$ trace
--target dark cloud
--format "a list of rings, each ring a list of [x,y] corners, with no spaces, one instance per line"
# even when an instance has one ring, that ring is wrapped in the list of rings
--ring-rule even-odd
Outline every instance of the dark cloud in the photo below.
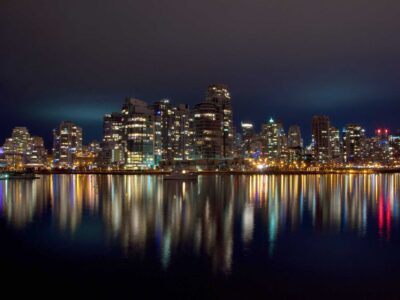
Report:
[[[309,132],[310,117],[315,113],[327,113],[338,126],[353,121],[362,123],[369,128],[379,124],[396,127],[400,95],[398,84],[400,43],[398,36],[400,5],[399,1],[354,0],[322,1],[318,0],[296,1],[273,0],[269,1],[242,0],[166,1],[103,1],[99,0],[73,1],[38,0],[34,1],[0,1],[0,62],[1,140],[13,126],[25,124],[48,139],[52,127],[66,117],[85,124],[86,138],[101,137],[101,115],[105,109],[119,108],[124,95],[136,96],[150,102],[158,98],[169,97],[175,102],[195,103],[203,99],[205,87],[212,82],[224,82],[230,85],[233,97],[236,123],[241,119],[252,119],[259,123],[271,115],[280,117],[288,124],[299,123]]]

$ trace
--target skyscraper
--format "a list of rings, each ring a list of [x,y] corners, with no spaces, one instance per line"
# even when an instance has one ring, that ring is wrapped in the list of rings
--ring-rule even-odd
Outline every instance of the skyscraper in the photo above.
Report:
[[[252,153],[251,146],[252,139],[253,139],[255,134],[254,130],[254,126],[253,123],[247,121],[245,122],[241,122],[242,136],[242,155],[245,157],[251,157]]]
[[[289,162],[292,162],[301,160],[303,155],[303,141],[301,135],[301,130],[299,126],[297,125],[293,125],[289,127],[288,132],[288,158]]]
[[[301,130],[299,126],[297,125],[293,125],[289,127],[288,132],[288,147],[291,148],[303,147],[303,142],[301,136]]]
[[[221,128],[221,114],[218,106],[211,102],[201,102],[195,106],[193,111],[194,127],[194,137],[195,155],[196,159],[219,159],[223,158],[223,136]]]
[[[155,113],[156,139],[155,137],[156,153],[160,152],[160,159],[166,161],[172,162],[170,161],[188,160],[192,159],[193,153],[193,123],[188,105],[180,104],[175,107],[171,105],[169,99],[163,99],[156,102],[153,106]]]
[[[206,102],[210,102],[215,104],[218,108],[220,115],[221,113],[222,135],[222,154],[223,158],[232,158],[234,154],[233,143],[234,145],[234,137],[233,118],[231,98],[230,94],[226,85],[222,84],[213,84],[208,87],[207,92],[206,98]]]
[[[153,109],[145,102],[141,100],[133,98],[127,98],[122,108],[123,137],[125,166],[126,169],[147,169],[155,167],[154,152],[154,140],[155,128],[154,120],[155,118]]]
[[[174,131],[175,131],[174,124],[174,111],[170,103],[169,99],[161,99],[153,104],[153,108],[155,113],[156,131],[155,143],[156,145],[156,153],[160,152],[159,155],[161,160],[168,161],[172,161],[174,157],[173,149],[174,139],[175,138]]]
[[[103,168],[119,168],[124,162],[124,151],[122,142],[124,129],[122,121],[122,114],[118,112],[113,112],[113,113],[104,115],[103,120],[103,140],[100,146],[101,150],[99,153],[97,161],[99,166]]]
[[[263,141],[264,145],[263,147],[263,151],[267,157],[271,160],[276,160],[281,158],[285,154],[285,150],[287,143],[286,137],[284,131],[283,126],[281,122],[276,122],[271,118],[268,122],[262,125],[262,129],[261,134]]]
[[[363,153],[365,138],[365,131],[360,125],[356,124],[349,124],[345,127],[343,140],[344,152],[344,162],[361,162],[363,158]]]
[[[232,116],[232,107],[230,94],[226,85],[220,84],[215,84],[208,87],[205,101],[195,105],[193,112],[193,125],[194,139],[195,157],[198,159],[228,159],[234,157],[234,135],[235,135]]]
[[[330,130],[330,138],[331,156],[332,160],[336,162],[342,162],[343,158],[342,151],[342,143],[339,129],[331,125]]]
[[[173,108],[174,115],[173,124],[173,160],[189,160],[193,159],[194,153],[193,145],[194,141],[193,123],[193,119],[190,111],[188,105],[180,104]]]
[[[69,121],[63,121],[58,127],[53,130],[53,162],[55,166],[63,168],[72,168],[73,166],[75,156],[77,152],[82,150],[82,128],[73,123]]]
[[[330,161],[331,157],[331,152],[330,137],[329,133],[330,129],[330,122],[328,116],[314,116],[312,120],[312,130],[313,152],[314,160],[321,162],[326,162]]]
[[[46,150],[44,144],[43,138],[38,136],[32,136],[31,139],[29,148],[28,163],[29,166],[39,168],[44,166],[46,162],[47,151]]]

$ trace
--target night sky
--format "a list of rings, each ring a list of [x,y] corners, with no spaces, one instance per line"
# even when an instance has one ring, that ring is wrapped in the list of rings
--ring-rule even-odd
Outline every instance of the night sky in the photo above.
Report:
[[[0,5],[0,104],[0,145],[14,126],[27,126],[32,134],[44,136],[48,147],[51,140],[51,131],[61,120],[72,120],[83,127],[85,142],[102,137],[102,114],[120,109],[125,96],[137,97],[150,103],[161,98],[170,98],[173,103],[188,103],[192,105],[203,100],[207,85],[216,82],[228,84],[232,94],[235,124],[244,119],[253,120],[258,126],[271,116],[282,119],[286,127],[294,123],[300,124],[304,134],[309,135],[312,114],[328,114],[334,125],[341,127],[350,122],[358,122],[365,126],[369,134],[375,126],[400,127],[399,113],[400,109],[400,1],[368,0],[337,0],[333,1],[311,0],[287,1],[283,0],[211,0],[193,1],[187,0],[105,1],[97,0],[73,1],[39,0],[31,1],[1,0]]]

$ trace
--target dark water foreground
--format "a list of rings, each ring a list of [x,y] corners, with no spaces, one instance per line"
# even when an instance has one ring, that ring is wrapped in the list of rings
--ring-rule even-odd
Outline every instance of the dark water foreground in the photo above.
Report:
[[[69,296],[77,298],[83,296],[141,298],[176,296],[180,298],[242,298],[254,296],[265,298],[400,298],[400,205],[399,200],[400,174],[380,174],[376,175],[254,175],[200,176],[197,183],[164,182],[161,176],[131,175],[42,175],[41,179],[33,181],[0,181],[0,258],[3,287],[16,286],[15,293],[53,297]]]

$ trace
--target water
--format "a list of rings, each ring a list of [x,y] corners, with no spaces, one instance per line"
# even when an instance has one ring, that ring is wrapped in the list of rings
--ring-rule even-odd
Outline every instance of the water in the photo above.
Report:
[[[164,182],[161,176],[64,175],[42,176],[36,181],[12,180],[0,182],[0,252],[2,272],[10,283],[35,287],[25,291],[30,293],[35,289],[56,289],[59,293],[74,296],[83,294],[113,297],[122,294],[134,296],[177,296],[181,298],[216,298],[223,297],[239,298],[258,295],[269,297],[336,298],[340,296],[352,296],[368,298],[395,297],[399,296],[400,263],[399,198],[400,174],[348,175],[217,176],[200,176],[197,182]]]

